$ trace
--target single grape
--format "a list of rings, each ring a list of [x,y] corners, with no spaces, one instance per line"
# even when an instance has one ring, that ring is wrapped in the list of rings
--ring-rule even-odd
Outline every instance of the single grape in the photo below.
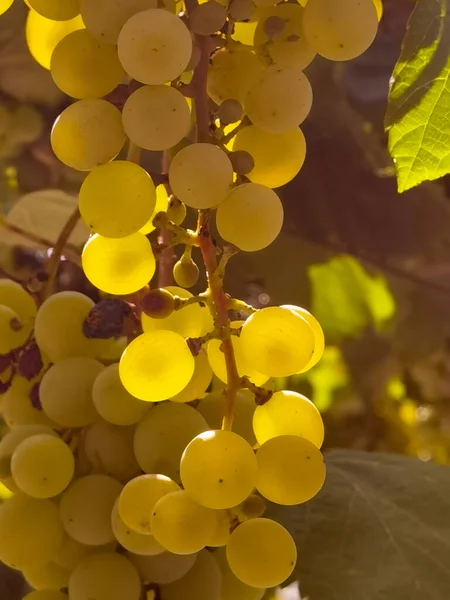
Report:
[[[266,510],[267,506],[265,501],[262,497],[257,494],[251,494],[246,500],[239,505],[231,509],[230,512],[238,518],[242,522],[246,521],[246,520],[255,518],[262,517]]]
[[[56,427],[56,424],[47,416],[43,410],[33,406],[31,398],[32,390],[38,383],[34,380],[30,381],[16,374],[9,389],[2,397],[2,415],[5,422],[10,428],[16,428],[21,425],[38,424],[46,425],[50,427]]]
[[[167,211],[167,215],[170,220],[176,225],[181,225],[185,219],[187,210],[186,205],[179,200],[179,199],[172,196],[169,202],[169,206]]]
[[[79,0],[26,0],[27,4],[38,13],[43,16],[54,21],[64,21],[75,18],[80,12]]]
[[[169,200],[165,184],[161,184],[156,187],[156,202],[155,207],[152,214],[147,222],[144,226],[139,229],[140,233],[147,235],[156,229],[153,224],[153,220],[159,212],[168,212],[169,204]]]
[[[236,577],[230,568],[226,555],[226,548],[220,548],[213,554],[219,566],[221,573],[221,589],[220,600],[261,600],[267,590],[265,588],[259,589],[244,583]]]
[[[232,0],[229,6],[229,16],[235,21],[246,21],[250,20],[256,9],[255,5],[252,0]]]
[[[230,568],[237,578],[249,586],[264,588],[278,586],[286,580],[295,568],[297,553],[295,543],[288,531],[280,524],[272,520],[264,518],[256,518],[247,521],[239,525],[232,533],[226,549],[226,555]]]
[[[380,22],[383,15],[383,5],[382,0],[373,0],[373,3],[375,7],[377,15],[378,22]]]
[[[0,5],[0,15],[4,14],[11,6],[12,5],[14,0],[1,0]]]
[[[225,546],[228,542],[230,536],[231,522],[233,518],[229,511],[225,510],[216,510],[217,524],[211,537],[208,541],[208,547],[220,547]]]
[[[238,150],[230,153],[229,157],[233,167],[234,172],[238,175],[247,175],[254,169],[255,163],[253,157],[247,151],[243,150]]]
[[[176,284],[181,287],[185,288],[189,288],[194,286],[198,282],[199,274],[199,269],[195,262],[189,257],[185,257],[183,256],[180,260],[176,262],[173,268],[173,276]]]
[[[162,585],[160,589],[161,596],[161,600],[193,600],[219,600],[221,588],[221,577],[220,570],[213,554],[206,550],[202,550],[198,555],[193,567],[183,577],[172,583],[166,585]]]
[[[230,98],[223,101],[218,108],[217,115],[222,125],[228,125],[234,123],[236,123],[242,119],[243,115],[243,107],[236,99]]]
[[[279,15],[273,15],[268,17],[261,19],[263,30],[268,40],[272,40],[280,38],[283,34],[285,29],[285,22]]]
[[[13,349],[17,348],[26,342],[28,336],[27,332],[23,327],[18,314],[10,308],[0,304],[0,355],[5,355],[10,353]]]
[[[304,318],[309,324],[314,335],[315,341],[314,350],[310,360],[301,372],[304,372],[310,369],[319,362],[323,354],[325,347],[325,340],[322,328],[316,318],[304,308],[292,305],[283,305],[282,308],[287,308],[295,312]]]
[[[202,35],[212,35],[216,32],[221,30],[225,23],[227,11],[225,6],[214,0],[210,0],[202,4],[197,5],[189,14],[189,27],[192,33]]]
[[[158,584],[168,584],[178,580],[185,576],[193,566],[197,558],[197,553],[181,555],[165,551],[157,555],[151,556],[144,556],[136,554],[129,554],[128,558],[136,567],[143,581]]]
[[[139,556],[152,556],[164,553],[164,549],[155,539],[152,535],[139,533],[130,528],[124,523],[119,514],[118,507],[119,499],[117,499],[113,508],[111,520],[113,532],[116,539],[125,549]]]
[[[148,316],[155,319],[164,319],[171,315],[175,306],[175,298],[166,288],[156,288],[158,289],[151,290],[142,298],[141,307],[144,313]]]
[[[60,590],[63,588],[67,588],[70,576],[70,571],[61,567],[54,562],[49,562],[44,565],[27,567],[23,569],[22,573],[27,583],[33,588],[39,590]]]
[[[179,393],[170,399],[173,402],[184,403],[191,402],[202,397],[205,393],[211,382],[213,373],[206,354],[203,349],[202,349],[198,355],[194,357],[195,363],[194,372],[191,379],[185,388]]]
[[[37,312],[36,300],[18,283],[6,278],[0,279],[0,305],[8,307],[17,314],[23,330],[28,336],[32,331]]]

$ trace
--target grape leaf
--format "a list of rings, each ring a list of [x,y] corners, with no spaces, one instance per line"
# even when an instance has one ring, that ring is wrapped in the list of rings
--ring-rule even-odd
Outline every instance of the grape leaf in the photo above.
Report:
[[[272,516],[286,525],[295,537],[299,552],[296,576],[299,580],[302,595],[313,600],[447,600],[450,596],[450,467],[402,456],[341,450],[327,454],[327,479],[323,490],[309,503],[287,509],[279,507],[272,509]]]
[[[450,0],[420,0],[416,5],[409,22],[400,57],[393,73],[385,124],[389,134],[389,151],[394,160],[397,175],[398,191],[403,192],[426,180],[434,180],[450,172]]]

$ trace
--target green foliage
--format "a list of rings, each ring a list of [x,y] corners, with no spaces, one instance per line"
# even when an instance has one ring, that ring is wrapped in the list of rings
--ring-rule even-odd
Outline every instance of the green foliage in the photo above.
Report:
[[[401,55],[394,70],[386,119],[386,127],[389,132],[389,150],[395,162],[399,192],[405,191],[426,180],[434,180],[450,172],[450,53],[450,0],[422,0],[416,3],[403,44]]]

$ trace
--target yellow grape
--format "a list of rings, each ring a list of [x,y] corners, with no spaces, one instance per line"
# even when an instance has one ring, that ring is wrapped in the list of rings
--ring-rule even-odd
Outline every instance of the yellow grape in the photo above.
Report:
[[[113,532],[116,539],[125,549],[136,554],[136,555],[149,556],[157,555],[164,552],[164,548],[158,543],[152,535],[139,533],[131,529],[124,523],[119,514],[118,507],[119,499],[117,499],[113,508],[111,520]]]
[[[105,368],[100,362],[94,359],[85,357],[63,359],[51,366],[42,379],[39,392],[43,409],[48,416],[62,427],[81,427],[91,424],[98,418],[92,399],[92,387],[97,376]]]
[[[197,558],[197,553],[183,555],[175,554],[165,551],[157,555],[146,556],[135,554],[128,554],[128,558],[137,568],[143,582],[155,583],[159,585],[171,583],[178,580],[186,575],[188,571],[192,568]]]
[[[219,566],[221,573],[221,585],[220,600],[261,600],[266,591],[265,588],[259,589],[252,586],[249,586],[238,579],[231,570],[226,555],[226,548],[220,548],[213,554]]]
[[[23,327],[18,314],[10,308],[0,304],[0,355],[4,355],[10,353],[13,349],[17,348],[26,342],[28,335],[27,330]]]
[[[238,518],[238,520],[242,522],[251,519],[261,517],[265,513],[267,506],[266,501],[259,495],[253,492],[244,502],[237,506],[232,508],[230,512]]]
[[[83,544],[77,541],[65,533],[61,544],[53,559],[56,564],[70,571],[72,571],[85,555],[92,551],[94,547]]]
[[[125,556],[111,552],[100,553],[88,555],[83,561],[79,563],[72,573],[69,582],[69,594],[70,600],[89,600],[93,598],[97,600],[139,600],[141,593],[141,584],[137,570]]]
[[[216,510],[217,524],[211,538],[208,541],[208,547],[221,547],[226,545],[229,539],[230,535],[231,522],[234,517],[226,510]]]
[[[54,562],[49,562],[44,565],[27,567],[28,568],[23,569],[23,575],[28,584],[33,588],[39,590],[60,590],[63,588],[67,588],[69,581],[70,571],[61,567]]]
[[[270,377],[285,377],[297,373],[307,365],[310,360],[314,350],[314,337],[311,327],[303,317],[288,309],[279,307],[267,307],[259,310],[251,315],[243,325],[240,338],[242,351],[249,363]]]
[[[209,508],[218,509],[226,509],[240,504],[251,493],[255,486],[257,466],[255,456],[251,447],[245,440],[234,432],[223,430],[214,430],[202,433],[192,440],[186,448],[181,459],[180,473],[184,489],[200,504]]]
[[[178,334],[171,331],[161,330],[142,334],[131,342],[122,356],[119,366],[119,374],[124,387],[135,397],[145,401],[158,402],[172,397],[183,390],[189,382],[194,372],[195,363],[191,352],[185,340]]]
[[[0,15],[4,14],[11,6],[13,4],[14,0],[1,0],[0,3]]]
[[[196,143],[185,147],[177,153],[171,162],[169,169],[169,183],[174,194],[186,205],[198,209],[211,208],[218,205],[227,195],[233,182],[233,168],[227,154],[217,146],[206,143]]]
[[[191,115],[187,99],[174,87],[163,85],[148,85],[139,88],[131,94],[125,103],[122,116],[124,129],[129,138],[136,144],[142,148],[153,151],[166,150],[176,145],[188,134],[191,127]]]
[[[20,489],[31,497],[40,498],[49,498],[60,494],[70,483],[74,475],[75,463],[72,451],[60,438],[47,434],[33,435],[20,443],[13,453],[11,463],[11,470],[14,481]]]
[[[253,17],[256,11],[256,7],[252,0],[232,0],[229,6],[229,14],[232,19],[237,22],[244,21],[250,21],[254,20]]]
[[[155,272],[156,264],[150,241],[142,234],[138,232],[118,239],[108,238],[96,234],[90,238],[84,247],[82,254],[82,264],[85,275],[94,286],[103,291],[110,294],[125,295],[133,293],[141,289],[148,284]]]
[[[284,214],[282,204],[277,194],[271,189],[257,183],[247,183],[235,187],[218,207],[216,215],[217,228],[222,238],[236,246],[242,250],[250,252],[261,250],[271,244],[276,238],[281,230]]]
[[[263,443],[257,452],[256,457],[258,465],[258,472],[256,482],[256,487],[263,496],[272,502],[284,505],[297,505],[308,501],[319,492],[325,482],[325,466],[322,454],[318,448],[311,441],[296,435],[282,435],[272,438]]]
[[[200,35],[212,35],[222,29],[226,22],[227,12],[226,6],[214,0],[209,0],[206,2],[200,3],[191,10],[189,16],[189,28],[192,33]]]
[[[55,48],[61,40],[74,31],[85,28],[82,18],[78,15],[69,20],[59,21],[52,20],[42,16],[37,12],[31,9],[28,14],[25,29],[26,39],[29,51],[35,60],[45,69],[50,70],[51,57]]]
[[[206,546],[216,527],[217,519],[216,512],[199,504],[185,491],[175,491],[163,496],[154,506],[151,521],[151,531],[158,542],[167,550],[176,554],[192,554],[201,550]]]
[[[114,536],[111,523],[111,515],[114,504],[122,489],[122,483],[106,475],[97,474],[82,477],[73,482],[69,488],[63,493],[59,507],[61,520],[67,533],[76,540],[84,544],[96,546],[109,543],[114,540]]]
[[[30,395],[33,388],[37,383],[34,381],[29,381],[22,377],[16,374],[14,378],[11,386],[3,396],[1,406],[3,419],[10,428],[15,428],[22,425],[35,424],[40,424],[52,427],[56,425],[45,413],[42,409],[40,410],[33,406]]]
[[[156,203],[152,214],[149,219],[139,231],[143,234],[147,235],[156,229],[153,224],[153,220],[156,215],[160,212],[167,212],[169,205],[169,200],[165,184],[161,184],[156,187]]]
[[[51,500],[30,498],[23,494],[19,494],[14,496],[0,505],[0,560],[9,566],[18,569],[27,567],[43,565],[52,559],[63,539],[63,528],[58,515],[58,508]]]
[[[352,60],[367,50],[375,38],[378,28],[377,12],[373,0],[340,0],[338,4],[333,0],[312,0],[307,3],[304,12],[303,27],[306,38],[312,48],[320,55],[330,60],[339,61]]]
[[[161,473],[178,482],[180,481],[180,461],[184,450],[190,441],[200,433],[207,430],[208,426],[204,418],[193,408],[185,404],[175,403],[164,403],[153,408],[136,428],[134,440],[134,451],[138,462],[143,471],[147,473]],[[169,430],[171,435],[166,435]]]
[[[254,161],[254,168],[246,175],[251,182],[264,185],[270,188],[276,188],[284,185],[295,178],[302,167],[306,154],[306,143],[305,138],[301,130],[297,128],[281,133],[270,133],[252,125],[239,131],[229,144],[230,150],[235,151],[243,150],[249,153]]]
[[[27,4],[38,13],[43,16],[54,21],[64,21],[75,18],[80,12],[79,0],[26,0]]]
[[[315,317],[304,308],[292,305],[283,305],[282,308],[287,308],[295,312],[304,318],[309,324],[314,335],[314,341],[315,341],[313,354],[310,360],[304,368],[299,372],[304,372],[310,369],[319,362],[324,352],[325,346],[325,340],[323,331],[321,325]]]
[[[221,583],[221,573],[213,554],[206,550],[202,550],[198,555],[193,567],[183,577],[172,583],[166,585],[162,585],[160,589],[161,596],[161,600],[198,600],[219,600]]]
[[[272,520],[264,518],[255,518],[241,524],[233,531],[226,549],[226,554],[230,568],[237,578],[250,586],[264,588],[278,586],[286,580],[295,568],[297,553],[295,543],[288,531],[280,524]]]
[[[83,323],[94,306],[94,302],[86,295],[73,291],[64,291],[55,294],[46,299],[40,307],[37,314],[35,324],[35,337],[41,351],[51,362],[55,363],[65,358],[86,356],[91,357],[97,357],[111,345],[110,340],[98,340],[86,338],[83,334]]]
[[[254,414],[253,422],[254,430],[257,440],[261,444],[272,438],[282,435],[297,435],[310,441],[318,448],[322,446],[324,435],[324,428],[322,418],[316,406],[304,396],[292,391],[285,390],[274,393],[270,400],[263,405],[257,407]]]
[[[205,351],[202,349],[198,355],[194,358],[195,362],[194,372],[191,379],[185,388],[175,396],[170,399],[171,401],[184,403],[192,401],[202,397],[205,393],[212,380],[212,371]]]
[[[377,15],[378,22],[380,22],[383,15],[383,4],[382,0],[373,0],[373,3],[375,7]]]
[[[66,94],[78,99],[100,98],[111,92],[121,83],[124,72],[117,55],[117,47],[104,43],[93,37],[85,28],[71,33],[61,40],[55,49],[51,57],[50,71],[53,79],[58,88]]]
[[[250,88],[246,96],[244,104],[245,111],[253,124],[262,129],[272,133],[282,133],[293,129],[301,124],[309,114],[312,104],[312,88],[306,76],[299,69],[289,68],[281,68],[276,65],[271,65],[264,70]]]
[[[133,450],[134,427],[126,426],[119,427],[100,420],[95,423],[83,432],[83,444],[86,457],[92,466],[95,472],[100,472],[111,476],[121,481],[125,481],[139,473],[139,467],[135,458]]]
[[[194,303],[171,313],[168,317],[161,319],[157,319],[149,317],[143,313],[141,319],[144,332],[148,332],[161,329],[173,331],[185,338],[192,337],[201,337],[212,331],[214,326],[212,316],[209,308],[200,306],[198,303]],[[169,286],[164,288],[174,295],[184,299],[192,298],[193,294],[187,290],[174,286]]]
[[[55,121],[51,133],[51,143],[53,151],[59,160],[68,166],[81,171],[90,170],[99,165],[107,163],[115,158],[122,148],[126,138],[122,123],[122,119],[120,111],[107,101],[99,99],[89,99],[76,102],[64,110]]]
[[[173,80],[180,76],[188,65],[192,52],[192,39],[189,30],[179,17],[163,9],[153,8],[139,13],[130,18],[123,27],[118,38],[118,51],[120,60],[126,72],[133,78],[142,83],[153,85],[160,85]]]
[[[118,500],[118,510],[120,517],[128,527],[137,532],[144,535],[152,533],[150,525],[150,521],[154,506],[160,498],[169,493],[181,490],[179,485],[164,475],[160,475],[146,474],[132,479],[126,484],[121,493]]]
[[[7,306],[17,314],[20,320],[23,329],[22,330],[28,336],[32,331],[37,311],[36,300],[18,283],[9,279],[5,278],[0,280],[0,305]]]
[[[102,370],[95,380],[92,391],[93,400],[95,407],[102,418],[111,423],[117,425],[131,425],[140,421],[149,409],[149,404],[132,396],[124,387],[120,379],[119,372],[119,364],[115,363]]]
[[[26,595],[23,600],[68,600],[68,596],[64,593],[60,591],[54,590],[35,590]]]

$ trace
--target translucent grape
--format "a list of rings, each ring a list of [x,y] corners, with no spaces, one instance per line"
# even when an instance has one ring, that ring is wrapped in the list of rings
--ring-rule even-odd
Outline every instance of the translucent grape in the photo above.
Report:
[[[143,312],[149,317],[157,319],[163,319],[171,315],[175,308],[175,298],[166,288],[156,288],[147,292],[141,301],[141,307]]]
[[[314,347],[314,351],[310,360],[301,372],[309,370],[319,362],[323,354],[325,347],[325,340],[323,331],[317,319],[304,308],[292,305],[283,305],[283,308],[287,308],[295,312],[304,318],[309,324],[314,335],[315,344]]]
[[[149,9],[135,15],[128,20],[119,34],[118,43],[119,58],[126,72],[133,78],[143,83],[153,85],[159,85],[175,79],[186,69],[192,54],[192,39],[189,30],[179,17],[163,9]]]
[[[161,184],[156,187],[156,202],[155,207],[152,214],[147,222],[139,231],[145,235],[150,233],[155,230],[153,223],[154,216],[160,212],[167,212],[169,204],[168,194],[166,188],[164,184]]]
[[[81,561],[83,557],[91,551],[94,547],[83,544],[75,540],[66,533],[65,534],[62,543],[58,549],[58,551],[53,560],[58,565],[70,571],[74,569],[77,564]]]
[[[161,473],[178,482],[180,481],[180,461],[184,450],[190,441],[200,433],[208,429],[208,425],[200,413],[190,406],[179,403],[166,403],[154,407],[137,427],[134,440],[134,449],[137,460],[142,470],[148,473]],[[170,430],[170,435],[166,434]]]
[[[125,132],[133,142],[142,148],[155,151],[160,150],[166,150],[176,145],[188,134],[191,127],[191,115],[188,103],[185,97],[175,88],[163,85],[143,86],[132,93],[127,100],[123,109],[123,124]]]
[[[83,171],[92,169],[96,166],[107,163],[115,158],[122,148],[126,138],[122,123],[122,119],[120,111],[107,101],[99,99],[89,99],[76,102],[65,109],[56,120],[53,126],[51,134],[51,143],[54,153],[61,162],[75,169]]]
[[[0,15],[4,14],[11,6],[12,5],[14,0],[1,0],[0,5]]]
[[[60,591],[54,590],[35,590],[26,595],[23,600],[68,600],[68,596],[64,593]]]
[[[213,554],[219,566],[221,573],[221,587],[220,600],[261,600],[266,591],[265,588],[259,589],[252,586],[249,586],[238,579],[231,570],[226,555],[226,548],[220,548]]]
[[[114,536],[111,523],[111,515],[114,504],[122,489],[121,483],[109,476],[98,474],[81,477],[73,482],[63,495],[60,502],[60,517],[67,533],[76,540],[84,544],[95,546],[105,544],[114,540]]]
[[[199,269],[197,265],[190,256],[183,255],[181,259],[174,264],[173,271],[173,277],[175,282],[178,286],[186,288],[190,288],[194,286],[198,281],[199,277]]]
[[[122,356],[119,366],[119,374],[124,387],[135,397],[145,401],[156,402],[168,399],[183,390],[189,382],[194,372],[195,365],[193,356],[185,340],[173,331],[161,330],[142,334],[131,342]]]
[[[37,382],[29,381],[16,374],[14,378],[11,386],[2,398],[2,416],[7,425],[11,428],[15,428],[22,425],[35,424],[40,424],[52,427],[56,425],[45,413],[42,409],[35,408],[32,403],[30,394]]]
[[[226,545],[229,539],[230,535],[231,522],[234,517],[226,510],[218,510],[216,512],[217,522],[216,527],[211,537],[208,541],[208,547],[221,547]]]
[[[270,245],[276,238],[281,230],[284,214],[281,202],[277,194],[270,189],[262,185],[253,183],[247,183],[234,188],[217,209],[216,222],[219,233],[225,240],[235,245],[243,251],[258,251]]]
[[[373,3],[375,7],[377,15],[378,22],[380,21],[383,15],[383,5],[382,0],[373,0]]]
[[[234,123],[236,123],[242,119],[243,115],[243,109],[240,103],[236,99],[229,98],[220,104],[217,111],[217,115],[220,120],[222,125],[228,125]]]
[[[36,300],[18,283],[6,278],[0,280],[0,305],[7,306],[17,314],[20,320],[23,334],[27,336],[31,333],[37,312]]]
[[[207,356],[203,349],[202,349],[198,355],[194,358],[195,362],[195,366],[193,376],[185,388],[178,394],[171,398],[171,401],[176,402],[181,402],[186,403],[202,397],[205,393],[212,380],[212,371]]]
[[[176,154],[169,167],[169,180],[172,191],[178,198],[188,206],[198,209],[210,208],[218,205],[227,195],[232,184],[233,170],[231,163],[226,153],[217,146],[206,143],[196,143],[185,147]]]
[[[123,238],[116,239],[103,237],[97,234],[91,237],[84,247],[82,255],[82,264],[85,275],[97,288],[110,294],[123,295],[134,293],[145,286],[151,279],[155,271],[156,265],[150,241],[142,234],[138,232]]]
[[[285,390],[274,393],[268,402],[256,408],[253,421],[254,430],[257,440],[261,444],[272,438],[282,435],[297,435],[310,441],[319,449],[322,445],[324,437],[324,428],[322,418],[316,406],[304,396],[292,391]]]
[[[274,377],[285,377],[297,373],[307,365],[310,360],[314,350],[314,336],[310,326],[303,317],[285,308],[277,307],[269,307],[260,310],[250,316],[243,325],[240,338],[242,351],[249,363],[267,375]]]
[[[64,427],[81,427],[91,424],[98,418],[92,399],[92,387],[97,376],[104,368],[100,362],[86,357],[64,359],[55,364],[45,373],[40,386],[40,399],[44,411],[53,421]]]
[[[23,570],[23,575],[28,584],[33,588],[39,590],[60,590],[63,588],[67,588],[71,571],[65,569],[53,562],[50,562],[43,565],[27,567]]]
[[[174,582],[166,585],[162,585],[160,589],[161,595],[161,600],[193,600],[219,600],[220,595],[221,577],[221,573],[213,554],[203,549],[198,555],[193,567],[188,571],[186,575]]]
[[[93,400],[95,407],[102,418],[111,423],[117,425],[131,425],[140,421],[149,409],[149,404],[138,399],[131,395],[124,387],[120,379],[118,363],[114,363],[101,371],[95,380],[92,391]]]
[[[204,431],[190,442],[183,454],[181,462],[180,471],[184,489],[200,504],[209,508],[220,509],[232,508],[242,502],[254,489],[257,469],[255,456],[251,447],[245,440],[234,432],[224,430]]]
[[[52,78],[59,89],[68,95],[78,99],[100,98],[113,91],[121,82],[124,75],[124,71],[118,59],[116,46],[105,44],[94,37],[84,28],[71,33],[61,40],[52,54],[50,67]]]
[[[227,11],[225,6],[213,0],[208,1],[193,8],[189,15],[189,28],[194,34],[205,35],[212,35],[216,32],[222,29],[226,21]]]
[[[265,513],[267,506],[266,501],[260,495],[253,493],[243,502],[239,505],[232,508],[229,512],[236,516],[238,520],[242,522],[251,519],[261,517]]]
[[[63,539],[63,528],[59,519],[57,506],[51,500],[30,498],[22,494],[19,494],[2,503],[0,507],[0,560],[11,567],[20,569],[33,566],[43,565],[52,559]]]
[[[69,592],[70,600],[89,600],[93,598],[100,600],[139,600],[141,592],[141,585],[137,570],[125,556],[111,552],[88,555],[72,572],[69,583]]]
[[[26,342],[28,336],[27,332],[22,325],[18,314],[10,308],[6,306],[0,305],[0,355],[4,355],[10,353],[13,349],[17,348]]]
[[[163,548],[155,539],[152,535],[139,533],[131,529],[124,523],[119,514],[118,507],[119,499],[117,499],[112,512],[112,528],[116,539],[125,549],[138,555],[150,556],[157,555],[164,552]]]
[[[181,202],[178,198],[172,196],[169,201],[169,206],[167,210],[167,216],[174,224],[178,225],[182,224],[186,217],[187,210],[185,204]]]
[[[216,514],[213,510],[197,504],[186,491],[176,491],[162,497],[154,507],[151,522],[151,530],[157,541],[167,550],[176,554],[191,554],[199,551],[206,546],[215,529],[217,521]]]
[[[80,12],[79,0],[27,0],[27,2],[31,8],[41,15],[54,21],[65,21],[76,17]]]
[[[252,16],[255,12],[255,5],[252,0],[232,0],[229,6],[229,14],[232,19],[236,21],[245,21],[250,20]]]
[[[295,566],[297,555],[295,543],[288,531],[280,524],[272,520],[264,518],[249,519],[240,525],[233,531],[226,549],[226,554],[230,568],[236,577],[248,585],[261,588],[278,586],[288,578]]]
[[[129,559],[136,567],[143,581],[159,584],[167,584],[178,580],[186,575],[188,571],[192,568],[197,558],[197,553],[183,555],[175,554],[165,551],[157,555],[151,556],[145,556],[134,554],[128,555]]]
[[[229,157],[231,161],[233,168],[234,172],[238,175],[247,175],[253,170],[254,166],[254,160],[252,156],[247,152],[243,150],[238,150],[230,153]]]
[[[378,28],[377,12],[374,5],[373,0],[341,0],[338,5],[332,0],[315,0],[312,2],[308,2],[304,10],[303,27],[305,35],[311,47],[315,49],[318,54],[330,60],[339,61],[352,60],[367,50],[375,38]]]

